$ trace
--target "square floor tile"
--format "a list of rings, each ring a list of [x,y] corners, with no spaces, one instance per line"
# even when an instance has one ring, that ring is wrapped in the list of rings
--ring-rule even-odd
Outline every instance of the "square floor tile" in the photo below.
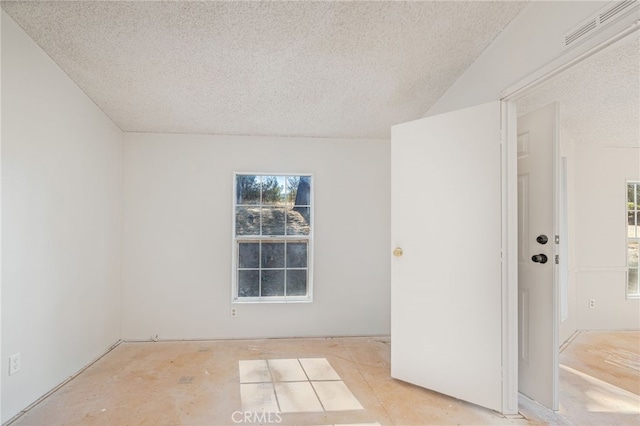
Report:
[[[244,412],[251,412],[262,413],[260,412],[274,413],[279,412],[277,402],[274,391],[273,384],[269,383],[252,383],[248,384],[240,384],[241,400],[241,410]]]
[[[282,413],[313,412],[322,412],[323,409],[310,383],[308,382],[285,382],[281,383],[275,383],[274,385],[280,408]]]
[[[331,380],[341,380],[341,378],[329,363],[326,358],[301,358],[300,361],[310,381]]]
[[[271,377],[266,360],[239,360],[239,367],[240,383],[262,383],[271,381]]]
[[[270,359],[268,363],[273,382],[283,382],[304,381],[308,381],[307,377],[298,360],[296,359]]]
[[[311,382],[326,412],[327,411],[336,411],[359,410],[363,410],[362,406],[346,385],[341,381],[321,381],[317,382]]]

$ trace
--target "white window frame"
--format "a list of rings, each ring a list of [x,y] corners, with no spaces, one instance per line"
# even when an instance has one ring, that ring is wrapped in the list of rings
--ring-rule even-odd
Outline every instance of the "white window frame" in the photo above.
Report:
[[[640,224],[636,223],[636,237],[629,237],[628,222],[628,218],[630,211],[628,207],[628,199],[627,192],[630,184],[640,186],[640,181],[627,181],[625,188],[625,233],[626,237],[625,254],[626,261],[625,263],[626,269],[625,294],[627,299],[636,299],[640,298],[640,286],[638,293],[633,294],[629,292],[629,272],[631,268],[629,265],[629,242],[636,241],[640,245]],[[635,207],[633,211],[637,216],[640,211],[637,206],[640,200],[634,200],[634,204]],[[640,265],[632,268],[638,270],[638,278],[640,281]],[[637,197],[637,191],[634,191],[634,199]]]
[[[310,173],[290,173],[244,172],[234,172],[232,182],[232,253],[232,287],[231,300],[232,304],[255,303],[309,303],[313,301],[313,260],[315,205],[314,199],[315,183],[314,175]],[[286,235],[286,225],[285,229],[285,235],[279,235],[267,236],[257,235],[236,236],[237,178],[238,176],[269,176],[282,177],[304,176],[311,178],[310,197],[310,215],[309,224],[310,228],[309,235]],[[307,245],[307,296],[273,296],[239,297],[239,291],[238,278],[240,269],[238,263],[240,242],[261,242],[259,241],[274,242],[278,241],[289,242],[296,242],[305,241]],[[285,264],[285,290],[286,288],[286,273],[288,269]]]

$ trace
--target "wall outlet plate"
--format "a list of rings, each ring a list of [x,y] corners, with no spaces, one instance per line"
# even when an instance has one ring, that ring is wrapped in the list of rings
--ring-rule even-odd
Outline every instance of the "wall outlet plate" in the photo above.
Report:
[[[20,353],[17,353],[9,357],[9,375],[12,375],[18,372],[20,369],[21,364],[20,359]]]
[[[235,308],[231,308],[231,317],[236,317],[237,315],[237,308],[233,307]]]

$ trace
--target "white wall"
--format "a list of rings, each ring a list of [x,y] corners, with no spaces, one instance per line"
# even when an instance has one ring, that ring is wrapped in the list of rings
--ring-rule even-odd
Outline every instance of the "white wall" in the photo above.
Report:
[[[425,116],[433,115],[501,99],[501,92],[528,77],[537,75],[541,71],[547,71],[566,62],[587,50],[591,46],[607,39],[632,23],[637,17],[637,13],[610,25],[592,36],[589,40],[577,44],[574,49],[565,50],[563,36],[569,31],[599,10],[612,2],[598,1],[541,1],[530,3],[496,38],[461,76],[427,112]]]
[[[2,351],[1,359],[2,399],[2,422],[7,420],[108,349],[119,339],[119,320],[121,233],[120,228],[122,133],[89,99],[17,26],[3,11],[2,16]],[[15,353],[21,353],[21,371],[8,377],[8,357]]]
[[[385,335],[390,333],[390,276],[389,255],[390,213],[390,143],[386,140],[350,140],[125,133],[124,162],[123,261],[123,339],[147,339],[157,335],[161,339],[369,335]],[[236,304],[239,316],[231,318],[232,176],[233,172],[313,173],[315,190],[314,302],[299,304]]]
[[[640,180],[640,148],[597,148],[575,147],[575,216],[577,284],[576,293],[577,325],[578,329],[640,329],[640,299],[626,299],[626,181],[631,180]],[[589,308],[589,299],[596,299],[596,308]]]

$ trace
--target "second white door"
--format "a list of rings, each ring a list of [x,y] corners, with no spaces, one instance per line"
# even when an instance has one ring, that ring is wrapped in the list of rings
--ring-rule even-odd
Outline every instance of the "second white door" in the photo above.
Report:
[[[518,239],[519,351],[519,392],[553,410],[558,410],[558,314],[558,267],[556,263],[558,226],[557,211],[559,156],[558,135],[558,105],[554,103],[518,118]]]

